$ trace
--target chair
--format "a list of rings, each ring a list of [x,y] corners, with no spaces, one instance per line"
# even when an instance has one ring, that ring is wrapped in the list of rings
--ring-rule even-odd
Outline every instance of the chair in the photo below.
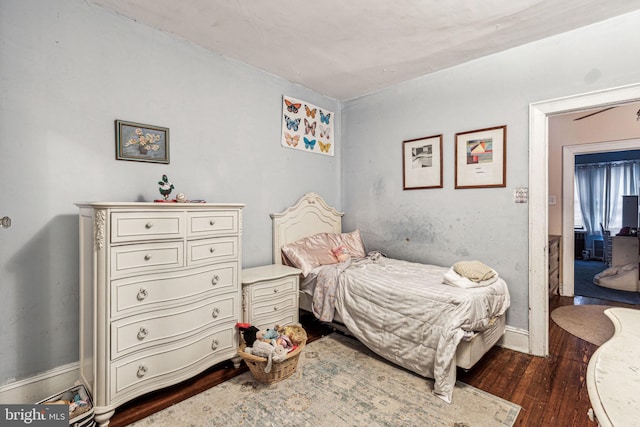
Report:
[[[603,261],[606,265],[610,267],[612,259],[611,254],[610,243],[611,239],[609,230],[605,230],[603,225],[604,224],[600,223],[601,230],[603,237]]]

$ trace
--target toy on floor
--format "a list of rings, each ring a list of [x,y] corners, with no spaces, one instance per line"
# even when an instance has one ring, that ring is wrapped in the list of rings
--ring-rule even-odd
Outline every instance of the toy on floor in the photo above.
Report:
[[[258,340],[254,342],[253,347],[246,347],[244,351],[249,354],[252,354],[256,356],[263,357],[267,359],[267,364],[264,370],[265,373],[269,373],[272,368],[272,362],[283,362],[286,358],[288,352],[280,345],[276,345],[274,346],[268,343],[263,341]]]
[[[306,331],[300,326],[292,325],[284,327],[277,325],[273,328],[262,331],[256,327],[246,323],[237,323],[236,325],[241,332],[246,345],[244,352],[268,359],[266,373],[270,372],[273,361],[278,362],[285,361],[287,353],[297,348],[301,343],[306,342],[307,336]]]

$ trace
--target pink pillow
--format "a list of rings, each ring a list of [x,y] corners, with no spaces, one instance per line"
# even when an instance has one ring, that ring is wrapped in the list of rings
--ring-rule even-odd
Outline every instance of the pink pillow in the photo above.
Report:
[[[366,257],[366,253],[365,249],[364,244],[361,237],[361,233],[359,229],[356,229],[355,231],[348,233],[342,233],[341,236],[342,244],[347,247],[352,257],[361,258]]]
[[[304,278],[316,267],[323,265],[335,264],[339,261],[333,253],[333,249],[341,246],[345,246],[351,257],[364,258],[366,253],[359,229],[352,232],[339,234],[335,233],[321,233],[301,239],[295,242],[285,245],[281,249],[282,253],[287,260],[294,266],[302,270]]]
[[[320,233],[313,236],[307,237],[286,245],[282,247],[282,252],[291,263],[296,267],[302,270],[304,278],[315,268],[322,265],[335,264],[337,261],[332,252],[333,244],[329,239],[327,233]]]

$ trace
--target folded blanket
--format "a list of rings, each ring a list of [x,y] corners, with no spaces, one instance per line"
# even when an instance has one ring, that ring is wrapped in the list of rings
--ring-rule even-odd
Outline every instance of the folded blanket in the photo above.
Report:
[[[475,260],[471,261],[462,261],[458,262],[453,265],[453,270],[458,274],[471,280],[475,282],[479,282],[487,280],[491,278],[496,274],[494,270],[480,261]]]
[[[456,272],[453,267],[445,273],[443,279],[443,283],[448,285],[462,288],[466,288],[481,287],[490,285],[497,281],[498,277],[498,273],[491,269],[492,276],[488,279],[477,282],[472,280],[457,273]]]

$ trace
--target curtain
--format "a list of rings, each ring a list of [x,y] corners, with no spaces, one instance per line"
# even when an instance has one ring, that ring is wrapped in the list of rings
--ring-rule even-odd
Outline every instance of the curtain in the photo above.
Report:
[[[600,223],[605,230],[613,230],[617,232],[622,226],[622,195],[638,195],[638,189],[640,177],[640,160],[576,165],[575,173],[575,186],[583,216],[583,220],[587,235],[602,235]]]
[[[592,235],[600,231],[600,223],[604,223],[604,207],[606,199],[606,181],[607,169],[600,164],[576,165],[575,176],[576,188],[583,217],[583,222],[587,235]]]
[[[638,188],[640,177],[640,161],[630,161],[626,162],[615,163],[611,165],[611,186],[611,197],[612,203],[610,203],[607,221],[607,226],[605,228],[617,231],[622,227],[622,195],[638,195]]]

